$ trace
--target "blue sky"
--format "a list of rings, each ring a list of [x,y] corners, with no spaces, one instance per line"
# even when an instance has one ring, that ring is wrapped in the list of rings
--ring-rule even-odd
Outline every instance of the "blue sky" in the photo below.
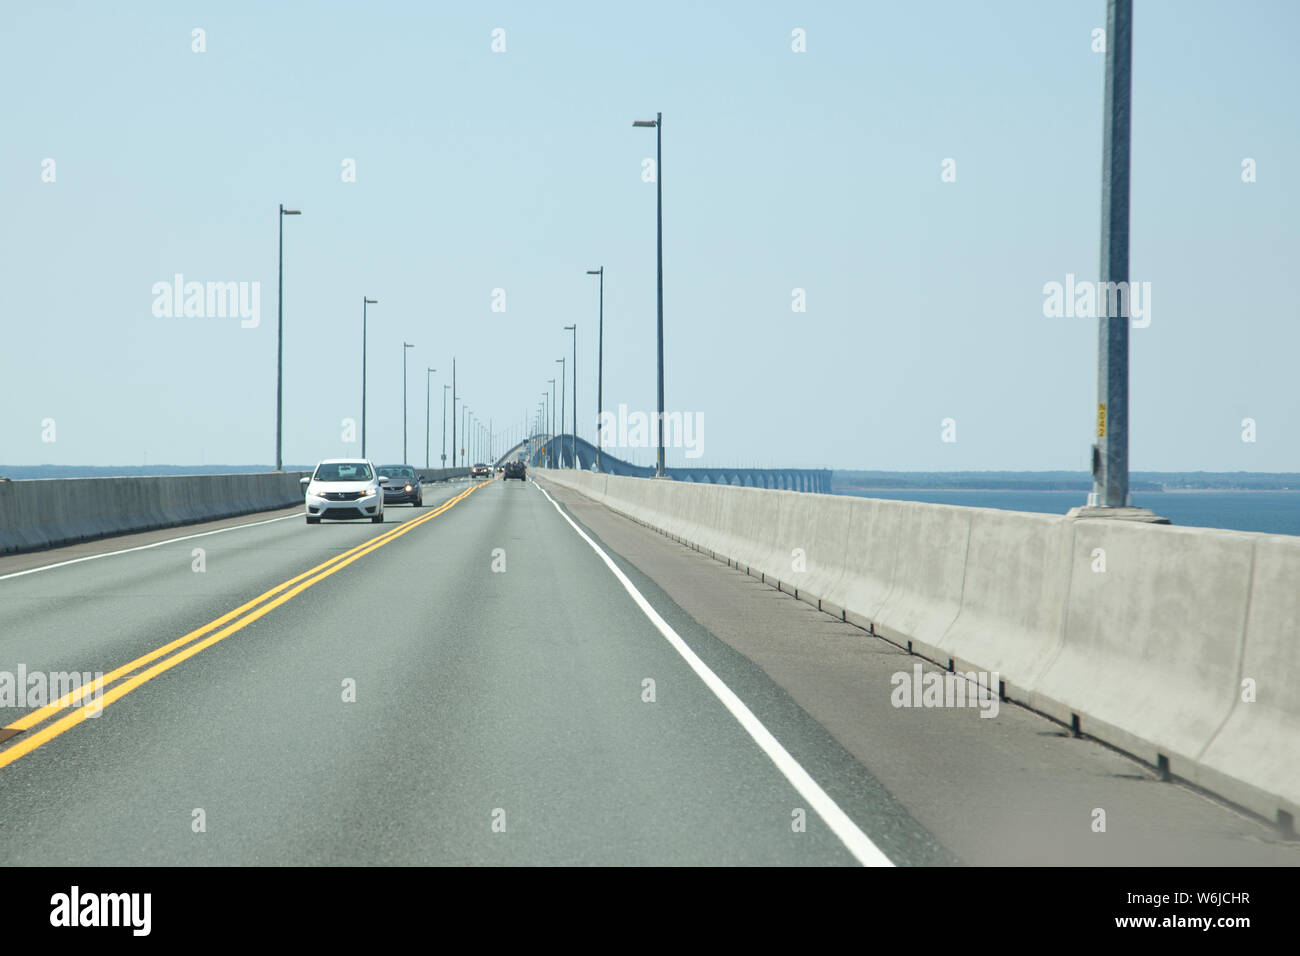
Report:
[[[389,461],[402,455],[402,340],[409,341],[409,459],[424,464],[425,368],[433,366],[433,461],[439,456],[441,390],[456,356],[461,394],[479,419],[519,430],[571,348],[565,325],[577,321],[580,433],[595,434],[597,281],[584,270],[605,265],[605,407],[655,408],[655,188],[640,175],[656,134],[630,123],[664,112],[666,406],[703,419],[703,459],[668,462],[890,469],[1087,469],[1095,406],[1096,320],[1043,316],[1044,283],[1097,276],[1104,57],[1090,48],[1105,2],[943,3],[494,3],[5,3],[0,10],[0,77],[9,93],[0,152],[0,251],[7,333],[0,355],[0,462],[11,464],[271,463],[275,448],[277,204],[303,209],[285,224],[285,462],[359,452],[342,440],[342,420],[361,417],[361,297],[370,297],[368,453]],[[1299,4],[1135,1],[1131,277],[1152,283],[1151,326],[1132,330],[1132,468],[1300,471],[1300,325],[1293,277],[1300,257],[1297,117]],[[189,281],[260,282],[261,319],[155,317],[153,286],[179,273]],[[792,289],[806,289],[807,312],[792,312]],[[956,442],[940,441],[943,419],[956,420]],[[1257,162],[1257,182],[1241,182],[1245,157]],[[807,52],[791,51],[793,29],[806,30]],[[940,182],[944,159],[956,160],[956,182]],[[1242,419],[1255,419],[1256,442],[1242,442]],[[491,51],[493,29],[505,29],[505,53]],[[506,290],[506,312],[491,311],[495,288]],[[194,28],[205,30],[206,52],[192,51]],[[54,159],[55,181],[42,182],[43,160]],[[622,452],[647,464],[653,449]]]

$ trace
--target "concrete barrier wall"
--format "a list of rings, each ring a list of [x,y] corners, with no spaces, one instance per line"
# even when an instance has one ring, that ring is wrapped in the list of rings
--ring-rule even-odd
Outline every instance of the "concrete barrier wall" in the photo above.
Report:
[[[423,469],[417,468],[416,471],[422,482],[430,482],[446,480],[452,478],[458,478],[469,477],[470,469],[466,467],[460,468],[445,468]]]
[[[1255,543],[1253,572],[1241,667],[1231,714],[1200,756],[1204,786],[1248,806],[1252,794],[1241,790],[1240,782],[1249,781],[1269,793],[1286,793],[1294,790],[1296,770],[1300,765],[1300,642],[1300,550],[1292,537],[1262,536]],[[1242,699],[1253,695],[1253,702]]]
[[[953,659],[956,668],[967,670],[971,661],[979,660],[982,670],[997,671],[1008,683],[1008,694],[1021,701],[1062,648],[1066,600],[1069,593],[1074,537],[1073,524],[1051,516],[972,508],[960,612],[939,643],[941,655]],[[1054,714],[1069,723],[1069,714]]]
[[[1104,738],[1154,764],[1161,755],[1170,761],[1170,771],[1200,783],[1196,760],[1230,713],[1236,694],[1250,596],[1253,552],[1260,535],[1203,529],[1162,527],[1111,521],[1076,521],[1062,646],[1058,655],[1029,686],[1031,704],[1052,714],[1077,701],[1086,706],[1085,733],[1098,734],[1104,724]]]
[[[156,529],[290,507],[304,500],[299,480],[303,473],[281,473],[152,477],[49,479],[0,482],[0,553],[36,550],[114,535]]]
[[[934,505],[921,503],[686,483],[539,469],[538,476],[581,492],[626,515],[697,546],[873,632],[956,670],[982,672],[1005,684],[1007,696],[1291,828],[1300,807],[1300,538]]]

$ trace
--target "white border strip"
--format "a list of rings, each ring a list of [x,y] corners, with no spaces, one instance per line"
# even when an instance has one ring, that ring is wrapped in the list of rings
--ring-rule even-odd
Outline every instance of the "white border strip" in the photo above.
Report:
[[[160,547],[165,545],[230,531],[259,526],[302,516],[302,511],[297,511],[293,514],[271,519],[234,525],[224,528],[167,539],[149,544],[86,556],[16,572],[0,575],[0,580],[6,580],[92,560],[135,552]]]
[[[729,687],[698,657],[675,631],[659,614],[615,563],[563,510],[535,480],[530,479],[570,526],[597,553],[644,614],[741,725],[797,791],[859,862],[865,866],[894,866],[892,862],[866,835],[789,753]]]

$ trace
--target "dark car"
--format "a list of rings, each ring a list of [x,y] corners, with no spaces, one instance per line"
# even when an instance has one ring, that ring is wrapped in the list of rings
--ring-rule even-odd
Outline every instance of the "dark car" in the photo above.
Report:
[[[476,479],[479,478],[487,478],[491,476],[490,467],[485,463],[475,463],[471,469],[471,477]]]
[[[516,459],[506,463],[504,469],[503,480],[514,478],[521,480],[526,480],[526,466],[524,461]]]
[[[422,507],[422,484],[414,467],[406,465],[384,465],[376,467],[377,475],[390,479],[384,486],[384,504],[395,504],[408,503],[416,507]]]

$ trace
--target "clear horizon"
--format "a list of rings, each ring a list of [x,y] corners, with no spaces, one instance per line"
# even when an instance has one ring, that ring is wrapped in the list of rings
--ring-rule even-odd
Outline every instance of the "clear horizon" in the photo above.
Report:
[[[932,3],[866,9],[856,4],[661,5],[655,15],[583,1],[548,10],[512,1],[481,10],[406,4],[169,5],[158,0],[119,7],[68,1],[5,9],[0,70],[13,99],[0,152],[8,341],[1,357],[0,457],[18,464],[272,461],[275,449],[277,204],[303,212],[284,220],[284,462],[361,454],[346,423],[361,424],[361,298],[379,299],[368,311],[368,457],[401,459],[403,355],[407,355],[408,462],[423,463],[427,384],[433,466],[439,465],[441,401],[455,356],[459,391],[478,421],[521,432],[565,359],[565,420],[571,419],[573,343],[563,326],[577,323],[579,434],[595,438],[597,267],[605,266],[604,408],[655,409],[655,185],[642,180],[656,132],[631,125],[663,111],[665,404],[705,425],[700,459],[670,446],[667,463],[904,471],[1087,470],[1096,396],[1096,320],[1050,314],[1047,289],[1097,277],[1104,57],[1092,47],[1106,4]],[[1131,470],[1300,472],[1299,324],[1289,276],[1300,254],[1294,91],[1300,88],[1300,6],[1144,0],[1134,10],[1131,278],[1149,285],[1146,322],[1131,332]],[[176,293],[200,282],[199,317],[176,317]],[[618,457],[649,465],[654,448],[620,448]]]

